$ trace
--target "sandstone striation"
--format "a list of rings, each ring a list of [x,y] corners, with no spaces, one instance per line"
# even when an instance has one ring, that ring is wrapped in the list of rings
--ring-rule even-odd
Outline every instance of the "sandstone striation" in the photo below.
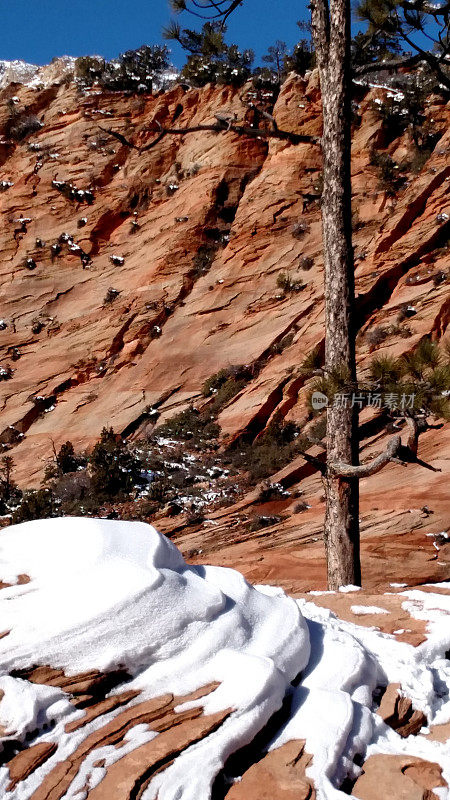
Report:
[[[70,438],[78,449],[92,445],[106,421],[118,431],[138,436],[148,428],[144,409],[157,405],[164,419],[198,398],[202,382],[221,367],[265,360],[266,366],[223,411],[219,420],[226,439],[260,432],[275,414],[301,422],[305,419],[304,380],[296,369],[313,347],[323,341],[323,302],[320,215],[319,204],[305,200],[321,176],[320,148],[315,145],[246,139],[233,134],[200,133],[163,139],[155,148],[140,153],[104,133],[110,127],[141,146],[151,141],[153,120],[185,126],[211,122],[220,109],[246,117],[245,93],[228,87],[185,90],[179,86],[154,96],[127,97],[94,91],[83,94],[70,82],[42,89],[17,86],[4,88],[0,124],[6,131],[8,112],[5,102],[15,92],[21,114],[35,114],[44,125],[20,143],[2,137],[1,178],[14,184],[1,194],[2,228],[0,247],[3,255],[0,313],[7,326],[0,333],[1,366],[12,366],[13,376],[2,384],[1,441],[13,445],[19,483],[38,484],[51,448]],[[370,165],[370,148],[380,135],[380,124],[371,102],[382,90],[373,89],[360,97],[360,121],[353,138],[354,200],[358,221],[355,232],[357,293],[360,312],[359,360],[364,367],[377,328],[393,330],[375,351],[400,353],[411,349],[424,334],[444,337],[450,313],[447,282],[434,282],[435,275],[448,268],[444,243],[449,225],[435,220],[449,208],[448,109],[432,97],[426,112],[443,133],[430,158],[394,203],[380,188],[375,168]],[[283,87],[273,113],[279,125],[298,133],[320,135],[320,99],[313,83],[291,76]],[[307,284],[301,293],[281,294],[276,279],[281,271]],[[416,313],[408,322],[408,337],[396,318],[405,304],[413,305]],[[213,244],[215,254],[207,269],[198,269],[198,253]],[[72,184],[76,191],[92,189],[92,195],[68,200],[62,187]],[[300,238],[292,234],[300,221],[305,230]],[[104,303],[110,288],[116,290],[114,302]],[[439,459],[443,437],[439,437],[435,458]],[[405,137],[392,147],[408,147]],[[31,258],[37,268],[26,267]]]

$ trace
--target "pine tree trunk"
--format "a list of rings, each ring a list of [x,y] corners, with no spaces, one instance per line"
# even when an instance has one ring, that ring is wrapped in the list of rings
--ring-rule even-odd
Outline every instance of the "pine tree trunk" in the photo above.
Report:
[[[351,382],[356,378],[354,310],[354,266],[352,241],[351,186],[351,72],[350,49],[350,4],[348,0],[331,0],[328,8],[327,0],[314,0],[312,8],[313,31],[320,76],[323,111],[323,180],[322,217],[325,281],[325,331],[326,335],[325,370],[346,370]],[[342,479],[327,472],[325,479],[326,509],[324,533],[327,559],[328,587],[334,590],[343,585],[353,584],[360,585],[361,579],[359,544],[359,492],[358,479]],[[327,412],[327,463],[358,464],[358,425],[356,409],[331,406]]]

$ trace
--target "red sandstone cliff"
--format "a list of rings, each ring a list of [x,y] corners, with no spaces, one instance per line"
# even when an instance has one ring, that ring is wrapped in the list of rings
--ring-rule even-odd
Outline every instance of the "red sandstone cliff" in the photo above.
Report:
[[[14,183],[1,194],[2,227],[0,240],[2,277],[0,315],[8,325],[0,334],[1,366],[12,365],[13,378],[2,383],[1,429],[3,442],[12,436],[10,426],[25,436],[13,451],[23,481],[37,482],[53,438],[57,445],[69,437],[78,447],[92,444],[105,422],[126,433],[135,428],[146,405],[158,403],[167,416],[197,396],[204,380],[224,365],[253,362],[269,354],[267,366],[224,411],[219,419],[226,437],[249,427],[259,431],[276,411],[299,420],[303,414],[302,378],[295,371],[303,358],[323,337],[320,214],[314,202],[303,212],[303,193],[310,193],[321,168],[319,147],[247,140],[232,134],[201,133],[165,139],[151,151],[140,153],[107,136],[100,128],[109,126],[142,144],[152,140],[147,128],[155,118],[166,123],[176,118],[179,126],[212,121],[218,109],[245,115],[241,91],[215,87],[186,91],[179,87],[155,97],[131,97],[93,92],[83,97],[72,83],[40,90],[11,86],[3,90],[1,126],[7,122],[6,98],[16,95],[19,108],[37,114],[44,126],[19,144],[1,138],[1,179]],[[368,356],[368,332],[379,325],[397,328],[377,350],[410,350],[425,333],[443,337],[450,314],[448,283],[432,281],[435,273],[448,270],[448,251],[441,248],[449,229],[435,218],[450,208],[449,109],[432,98],[426,112],[444,134],[421,172],[412,176],[396,201],[387,200],[370,161],[370,148],[382,134],[370,100],[384,90],[372,90],[360,99],[361,122],[353,139],[356,273],[361,329],[358,349],[361,363]],[[274,111],[279,126],[301,133],[320,133],[320,104],[314,77],[308,85],[294,76],[285,83]],[[231,230],[206,275],[195,269],[194,257],[231,221]],[[54,179],[73,183],[79,189],[95,188],[92,205],[67,200],[52,183]],[[280,271],[305,281],[306,290],[283,297],[275,284]],[[51,261],[51,247],[64,232],[91,258],[92,264],[84,270],[77,248],[64,243],[60,254]],[[400,308],[408,302],[418,312],[408,322],[409,336],[394,324]],[[301,219],[307,230],[301,239],[293,237],[293,226]],[[103,304],[109,287],[121,292],[113,304]],[[394,154],[409,147],[406,137],[390,145]],[[304,271],[304,256],[315,259],[312,268]],[[111,263],[112,254],[124,259],[123,264]],[[20,216],[31,219],[21,232]],[[22,357],[12,363],[13,347]],[[285,344],[281,354],[272,345]],[[37,268],[26,267],[31,257]]]
[[[203,381],[222,367],[265,360],[265,367],[222,412],[219,419],[225,438],[262,430],[276,412],[300,422],[305,418],[304,378],[297,367],[324,335],[320,211],[317,204],[303,202],[321,176],[320,148],[312,145],[245,139],[230,133],[201,133],[166,138],[152,150],[137,152],[105,134],[101,128],[111,127],[142,146],[155,136],[148,130],[155,119],[181,127],[212,121],[217,110],[246,115],[245,91],[226,88],[184,89],[180,87],[156,96],[130,97],[93,91],[83,96],[71,82],[41,90],[13,85],[2,91],[0,126],[6,131],[11,96],[15,107],[38,116],[44,126],[19,144],[2,135],[0,179],[11,184],[0,195],[2,218],[0,315],[7,325],[0,332],[0,365],[13,368],[12,378],[1,383],[1,441],[12,442],[19,484],[37,485],[52,447],[70,439],[78,449],[94,443],[104,423],[135,438],[147,429],[146,407],[157,405],[164,420],[198,397]],[[385,89],[361,90],[359,110],[361,121],[353,136],[353,178],[355,214],[356,284],[360,321],[357,356],[363,366],[371,351],[400,353],[412,349],[425,333],[441,340],[450,319],[448,248],[450,196],[450,108],[431,96],[425,113],[442,136],[420,173],[409,173],[407,185],[395,199],[387,198],[370,163],[370,147],[382,145],[382,127],[371,101],[386,94]],[[446,527],[446,474],[396,466],[361,484],[363,531],[406,534],[429,524],[420,507],[427,503],[434,507],[433,530]],[[314,74],[308,83],[293,75],[284,85],[273,112],[279,125],[290,131],[320,134],[320,99]],[[298,543],[299,533],[311,542],[319,535],[323,510],[321,482],[300,458],[280,476],[289,487],[301,480],[312,508],[300,517],[292,511],[282,530],[283,544]],[[425,459],[444,467],[449,427],[424,435],[421,445]],[[79,190],[93,189],[93,203],[68,200],[53,181],[71,182]],[[280,271],[307,284],[302,292],[282,294],[276,285]],[[391,143],[388,151],[399,160],[408,152],[408,135]],[[364,455],[380,448],[378,432],[363,443]],[[52,261],[51,248],[64,233],[70,237]],[[406,304],[416,312],[405,323],[397,318]],[[206,271],[202,258],[213,246],[215,255]],[[119,292],[114,302],[104,303],[109,287]],[[430,569],[441,579],[444,575],[434,559]],[[293,235],[300,220],[306,229],[300,238]],[[92,261],[83,269],[82,253]]]

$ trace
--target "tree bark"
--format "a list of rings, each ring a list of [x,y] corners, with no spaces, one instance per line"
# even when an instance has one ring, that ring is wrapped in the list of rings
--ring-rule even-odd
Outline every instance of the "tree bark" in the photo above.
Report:
[[[312,0],[312,26],[320,77],[323,113],[323,175],[322,220],[325,279],[325,367],[328,372],[345,370],[351,384],[356,384],[354,305],[354,265],[352,241],[351,202],[351,91],[350,24],[351,14],[349,0]],[[326,508],[324,533],[327,559],[328,587],[333,590],[348,584],[361,585],[359,530],[359,491],[358,478],[342,478],[327,468],[325,479]],[[358,422],[356,408],[331,406],[327,409],[327,462],[358,465]]]

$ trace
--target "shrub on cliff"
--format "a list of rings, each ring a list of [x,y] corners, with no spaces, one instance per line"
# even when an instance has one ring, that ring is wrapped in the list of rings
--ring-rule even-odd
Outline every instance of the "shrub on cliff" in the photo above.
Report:
[[[404,174],[404,165],[400,165],[395,162],[389,154],[372,151],[370,164],[377,168],[380,188],[389,196],[394,197],[397,193],[404,185],[406,181],[406,177]]]
[[[100,439],[94,447],[89,458],[93,489],[99,497],[112,497],[129,493],[140,480],[140,463],[127,444],[120,436],[115,434],[112,428],[104,427]]]
[[[420,75],[415,75],[407,85],[402,85],[399,91],[394,90],[383,100],[378,99],[374,101],[373,106],[382,122],[387,144],[402,135],[405,131],[409,131],[414,149],[419,152],[432,151],[441,134],[435,128],[432,120],[427,118],[425,107],[427,99],[431,91],[431,84],[427,78],[421,79]]]
[[[169,49],[165,46],[155,45],[151,46],[145,45],[135,50],[129,50],[122,54],[118,58],[106,63],[105,68],[100,78],[100,83],[104,88],[116,91],[152,92],[154,80],[169,68]]]
[[[38,118],[35,114],[30,114],[23,112],[25,113],[13,113],[9,119],[6,126],[6,135],[10,138],[18,142],[23,140],[32,133],[39,131],[43,127],[43,123]]]
[[[0,513],[5,514],[17,505],[20,501],[22,494],[12,477],[15,464],[13,459],[10,455],[6,455],[1,458],[0,465]]]
[[[82,456],[76,455],[72,442],[68,441],[62,445],[56,456],[56,462],[59,469],[62,474],[70,473],[76,471],[81,466],[85,464],[85,460]]]
[[[97,56],[87,56],[77,59],[75,66],[75,75],[82,86],[90,86],[94,83],[99,83],[103,88],[114,91],[139,92],[152,92],[154,81],[170,67],[168,47],[158,45],[144,45],[135,50],[129,50],[108,62]]]
[[[75,79],[84,85],[89,86],[100,79],[105,69],[106,64],[105,59],[99,56],[83,56],[76,59],[74,70]]]
[[[234,397],[244,388],[254,375],[254,371],[251,367],[240,365],[238,366],[232,366],[220,370],[205,381],[202,387],[202,392],[205,397],[212,397],[214,398],[209,407],[211,413],[216,414]]]
[[[214,419],[214,417],[209,411],[201,412],[191,406],[173,417],[157,429],[158,436],[170,438],[181,441],[189,441],[197,447],[201,447],[215,439],[220,435],[220,428]]]
[[[255,76],[260,80],[262,79],[267,81],[271,75],[271,80],[280,86],[286,78],[289,72],[293,71],[302,76],[306,73],[305,72],[312,69],[315,63],[315,57],[313,48],[311,38],[302,38],[295,46],[292,52],[289,51],[285,42],[278,40],[272,45],[268,49],[267,53],[262,57],[263,62],[269,66],[255,70]],[[297,24],[301,31],[306,32],[309,36],[309,26],[303,22],[298,22]]]
[[[251,481],[254,482],[268,477],[272,475],[288,463],[295,455],[297,448],[297,443],[300,442],[298,428],[294,423],[286,422],[279,418],[275,417],[266,429],[251,443],[237,444],[229,453],[231,462],[235,468],[248,471]]]
[[[17,524],[23,522],[54,517],[58,515],[58,503],[56,502],[50,489],[40,489],[31,491],[25,493],[20,504],[15,510],[12,515],[12,523]]]

